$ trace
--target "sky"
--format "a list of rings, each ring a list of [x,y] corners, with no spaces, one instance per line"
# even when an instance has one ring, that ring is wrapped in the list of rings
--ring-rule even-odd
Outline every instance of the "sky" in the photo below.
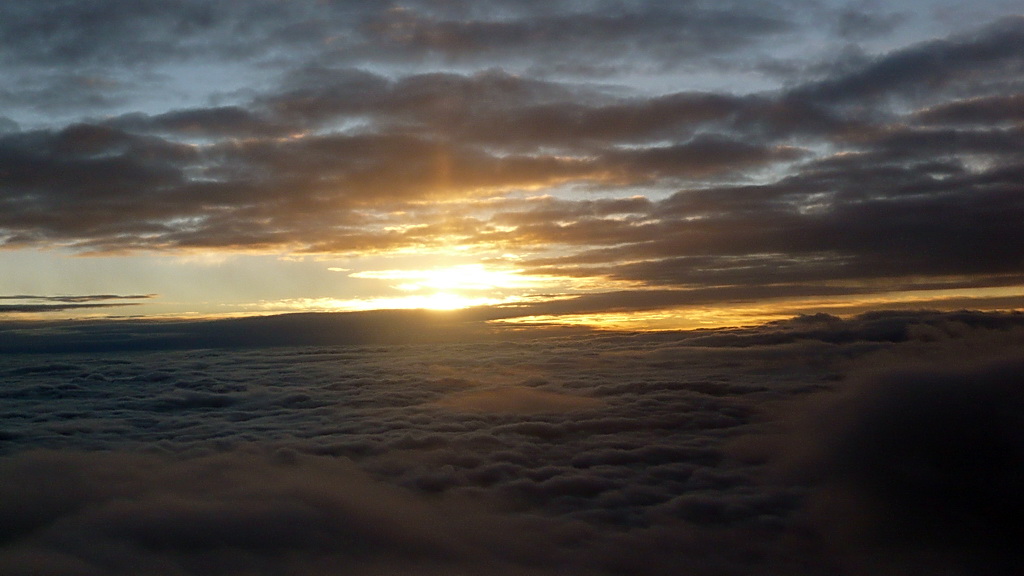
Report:
[[[1024,302],[1024,188],[1024,17],[1017,2],[762,0],[738,2],[522,1],[89,1],[42,1],[0,4],[0,315],[9,320],[139,317],[207,317],[404,308],[455,309],[483,305],[507,323],[551,323],[643,329],[738,325],[818,312],[847,315],[875,308],[1018,309]]]

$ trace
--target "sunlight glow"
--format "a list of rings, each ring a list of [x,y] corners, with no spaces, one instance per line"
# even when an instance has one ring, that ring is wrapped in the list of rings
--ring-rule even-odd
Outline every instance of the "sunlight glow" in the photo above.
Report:
[[[356,299],[339,302],[338,310],[354,311],[380,309],[416,309],[453,310],[479,306],[494,305],[514,301],[514,298],[471,297],[448,292],[438,292],[432,294],[364,299]]]
[[[325,298],[308,298],[292,299],[260,303],[259,309],[270,312],[296,311],[309,312],[347,312],[377,310],[417,309],[444,310],[453,310],[479,306],[496,305],[519,301],[514,297],[498,298],[481,296],[477,297],[465,296],[448,292],[436,292],[436,293],[395,297],[382,297],[343,299]]]
[[[520,302],[530,297],[530,290],[542,287],[549,287],[559,279],[524,275],[522,269],[496,268],[483,264],[475,263],[419,269],[364,270],[347,274],[351,278],[388,282],[387,288],[405,294],[392,296],[386,294],[343,300],[319,301],[308,303],[315,309],[345,310],[349,311],[379,309],[423,309],[446,310]]]
[[[354,278],[403,281],[392,287],[405,291],[433,290],[446,291],[483,291],[499,289],[523,289],[541,286],[546,283],[546,279],[521,275],[522,270],[510,270],[490,269],[481,264],[467,264],[423,270],[386,270],[357,272],[349,275]]]
[[[577,326],[600,330],[652,331],[752,326],[808,314],[827,313],[844,318],[879,309],[938,310],[984,309],[1021,312],[1024,308],[1024,286],[1008,286],[995,288],[903,291],[838,297],[800,298],[766,300],[760,304],[725,302],[719,305],[687,306],[654,310],[576,314],[524,316],[490,321],[498,324],[527,326],[539,325]]]

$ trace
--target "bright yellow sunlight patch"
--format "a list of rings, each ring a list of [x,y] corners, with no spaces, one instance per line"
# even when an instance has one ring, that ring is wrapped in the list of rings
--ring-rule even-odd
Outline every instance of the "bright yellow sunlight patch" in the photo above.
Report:
[[[544,284],[545,278],[522,276],[521,270],[501,269],[490,269],[481,264],[467,264],[423,270],[389,270],[356,272],[349,276],[356,278],[403,281],[393,287],[405,291],[431,290],[452,291],[482,291],[500,289],[522,289],[534,287]]]
[[[494,305],[504,303],[511,300],[510,298],[473,297],[444,292],[419,295],[411,295],[400,297],[387,297],[334,301],[337,303],[336,310],[350,311],[384,309],[416,309],[453,310],[479,306]]]
[[[523,300],[531,289],[552,284],[552,278],[522,275],[522,270],[502,268],[492,268],[482,264],[465,264],[425,269],[407,269],[375,270],[355,272],[348,276],[355,278],[389,282],[388,289],[403,292],[401,296],[386,295],[346,300],[334,300],[331,309],[338,310],[405,309],[424,309],[449,310],[514,302]]]
[[[348,274],[353,278],[381,281],[387,285],[374,290],[376,294],[347,299],[324,298],[287,300],[261,303],[261,309],[272,310],[333,311],[356,311],[386,309],[419,309],[450,310],[527,301],[537,297],[531,291],[537,288],[553,286],[565,279],[561,278],[523,275],[522,270],[506,268],[492,268],[483,264],[466,264],[424,269],[398,269],[361,271]],[[331,270],[348,272],[348,269],[334,268]]]
[[[325,298],[298,298],[259,303],[259,308],[270,313],[290,311],[315,312],[345,312],[375,310],[419,309],[442,310],[453,310],[481,306],[501,304],[519,300],[511,297],[503,298],[475,297],[443,292],[428,294],[415,294],[397,297],[376,297],[345,299]]]

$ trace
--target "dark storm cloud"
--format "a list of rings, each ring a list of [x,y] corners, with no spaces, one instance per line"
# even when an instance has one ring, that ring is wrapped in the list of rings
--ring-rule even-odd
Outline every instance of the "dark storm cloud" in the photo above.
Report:
[[[448,73],[417,74],[393,80],[359,69],[309,68],[287,76],[279,94],[257,100],[254,104],[279,122],[302,126],[323,126],[344,119],[372,119],[386,129],[417,130],[458,141],[520,151],[531,151],[553,145],[573,154],[590,155],[620,143],[639,144],[666,139],[691,139],[697,129],[709,123],[728,120],[759,101],[722,94],[684,92],[649,98],[623,98],[606,95],[593,88],[524,77],[493,69],[468,75]]]
[[[435,197],[498,188],[544,185],[567,179],[600,179],[602,173],[588,161],[534,156],[497,157],[465,147],[403,135],[330,135],[298,140],[229,142],[198,151],[190,146],[95,125],[77,125],[58,132],[19,133],[0,139],[0,183],[4,188],[1,224],[7,233],[6,244],[15,246],[55,240],[103,251],[181,246],[237,247],[307,244],[345,235],[345,225],[363,224],[349,210],[360,205]],[[249,225],[270,218],[274,225]]]
[[[763,283],[768,277],[775,283],[901,277],[910,269],[929,275],[1018,273],[1024,256],[1016,247],[1022,243],[1018,223],[1024,215],[1020,191],[1020,132],[1014,128],[974,130],[919,129],[896,125],[873,137],[860,139],[860,151],[804,163],[796,174],[770,184],[683,190],[629,221],[585,219],[585,212],[570,220],[565,210],[554,225],[544,222],[545,211],[527,210],[502,214],[500,220],[521,223],[523,232],[569,245],[592,246],[569,257],[533,260],[532,264],[562,273],[590,275],[600,268],[615,277],[657,284],[745,285]]]
[[[1024,94],[1019,93],[1011,95],[983,96],[943,104],[930,108],[925,109],[915,115],[915,119],[925,124],[954,125],[1002,126],[1014,123],[1019,123],[1024,116]]]
[[[343,68],[308,67],[291,72],[284,77],[279,93],[259,98],[254,103],[290,123],[315,126],[349,117],[360,118],[370,117],[383,124],[407,124],[430,132],[451,135],[471,135],[474,126],[499,144],[502,138],[486,129],[493,117],[514,114],[527,107],[565,104],[570,101],[596,99],[600,102],[609,99],[593,89],[515,75],[499,69],[490,69],[470,74],[440,72],[416,74],[393,79],[361,69]]]
[[[609,153],[606,164],[614,170],[619,166],[626,174],[635,174],[629,181],[642,177],[656,180],[669,175],[690,178],[706,177],[726,172],[739,171],[780,161],[795,160],[804,154],[799,149],[783,146],[772,148],[724,138],[698,137],[690,141],[678,145],[632,150],[622,150]]]
[[[550,145],[568,148],[606,145],[610,143],[639,143],[692,136],[697,128],[709,123],[726,120],[745,108],[745,99],[724,94],[684,93],[615,102],[587,104],[579,101],[569,102],[563,101],[496,111],[486,118],[469,117],[463,116],[456,125],[460,137],[478,139],[486,143],[522,146]]]
[[[123,115],[107,121],[106,124],[131,132],[174,134],[185,138],[210,139],[227,137],[244,138],[285,136],[295,132],[297,128],[269,120],[250,110],[236,106],[224,106],[212,108],[182,109],[151,116],[139,113]]]
[[[184,111],[152,117],[120,117],[112,123],[119,128],[85,124],[72,126],[58,132],[42,131],[9,135],[0,142],[0,160],[6,192],[4,221],[8,245],[29,245],[44,240],[58,240],[95,250],[108,250],[186,246],[268,246],[276,244],[323,245],[318,249],[351,250],[362,246],[347,243],[348,227],[365,223],[352,217],[350,209],[367,204],[386,210],[391,203],[488,191],[550,186],[565,181],[636,183],[707,176],[794,158],[800,153],[788,147],[764,147],[718,138],[700,138],[667,147],[607,151],[596,158],[529,154],[495,155],[468,145],[403,134],[316,135],[304,138],[232,140],[198,148],[158,137],[134,135],[126,129],[136,126],[200,136],[225,130],[237,133],[280,130],[281,124],[260,122],[234,108],[205,111]],[[208,119],[204,129],[194,128],[197,118]]]
[[[58,132],[28,132],[9,135],[0,140],[0,184],[4,190],[0,202],[4,209],[0,225],[8,234],[5,243],[10,245],[31,244],[54,236],[66,238],[86,237],[102,230],[115,234],[152,232],[160,227],[145,221],[161,210],[153,198],[161,191],[184,183],[182,168],[195,154],[188,146],[92,125],[72,125]]]
[[[608,276],[656,285],[750,287],[753,294],[767,283],[778,285],[848,280],[908,278],[902,287],[911,288],[910,270],[937,278],[953,275],[1018,275],[1023,258],[1019,223],[1024,216],[1019,184],[1020,168],[1012,165],[973,175],[957,165],[926,164],[915,170],[902,166],[877,166],[874,160],[853,157],[840,168],[825,166],[776,185],[682,192],[630,220],[595,219],[576,214],[572,225],[544,223],[545,212],[501,216],[503,221],[518,222],[525,237],[582,246],[600,243],[608,248],[584,250],[573,256],[531,261],[537,272]],[[569,213],[563,212],[555,220],[564,222]],[[923,285],[933,282],[917,277]]]
[[[968,83],[975,84],[974,89],[982,91],[995,90],[1019,83],[1022,67],[1021,49],[1024,45],[1024,17],[1016,16],[1007,18],[983,28],[972,34],[928,42],[892,52],[848,73],[811,84],[800,91],[814,98],[837,103],[854,103],[888,96],[927,101]]]

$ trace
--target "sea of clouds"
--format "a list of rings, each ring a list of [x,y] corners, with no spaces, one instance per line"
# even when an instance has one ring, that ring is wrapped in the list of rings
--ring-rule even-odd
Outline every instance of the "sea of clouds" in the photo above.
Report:
[[[507,339],[406,344],[212,348],[192,350],[0,354],[0,574],[33,575],[595,574],[785,575],[865,574],[1007,574],[1016,566],[1016,533],[1024,520],[1024,387],[1024,315],[888,311],[845,320],[821,314],[753,328],[666,333],[511,334]]]

